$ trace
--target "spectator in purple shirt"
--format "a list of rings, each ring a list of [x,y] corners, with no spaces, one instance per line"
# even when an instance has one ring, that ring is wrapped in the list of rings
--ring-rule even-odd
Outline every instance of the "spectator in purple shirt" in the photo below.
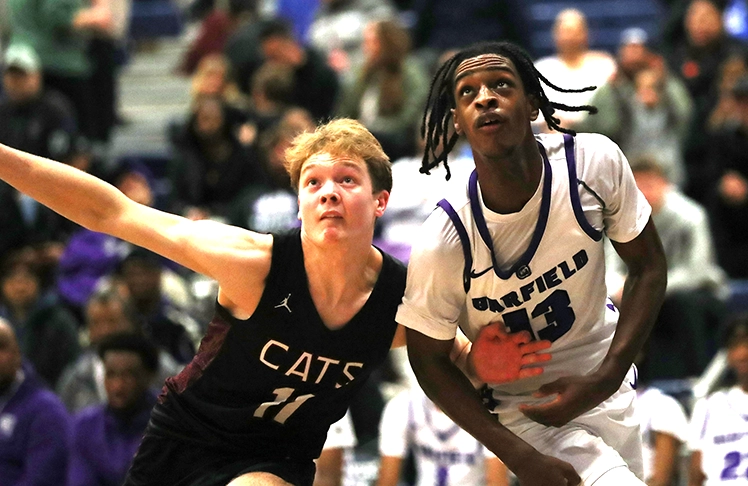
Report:
[[[69,452],[68,443],[70,419],[63,405],[54,393],[46,389],[35,375],[31,366],[22,363],[21,351],[13,329],[7,321],[0,319],[0,483],[4,486],[59,486],[65,483]]]
[[[118,486],[122,484],[149,418],[151,409],[156,402],[156,393],[150,387],[158,367],[158,349],[141,335],[130,333],[117,333],[106,337],[99,346],[99,354],[104,364],[107,403],[86,408],[77,414],[74,420],[71,459],[67,486]]]

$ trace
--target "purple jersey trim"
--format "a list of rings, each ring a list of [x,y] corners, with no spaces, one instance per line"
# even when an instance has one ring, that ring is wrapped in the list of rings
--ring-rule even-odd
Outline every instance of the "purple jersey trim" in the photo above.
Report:
[[[538,143],[545,170],[545,176],[543,186],[541,208],[532,239],[527,249],[523,254],[511,267],[508,271],[501,270],[497,262],[492,239],[483,215],[480,203],[477,184],[478,180],[477,171],[472,172],[469,183],[469,197],[474,219],[479,233],[484,243],[490,251],[493,268],[496,275],[503,280],[507,280],[521,269],[528,266],[538,247],[545,230],[550,209],[552,182],[552,171],[544,147]]]
[[[473,261],[472,257],[470,241],[465,227],[461,220],[452,206],[446,199],[442,199],[436,204],[444,210],[452,222],[457,232],[461,242],[465,263],[463,274],[463,284],[466,294],[469,290],[471,285],[471,277],[470,273],[472,268]]]
[[[571,135],[563,134],[564,140],[565,151],[569,175],[570,193],[573,210],[576,218],[580,226],[590,238],[598,242],[602,237],[602,233],[590,225],[586,218],[582,209],[578,188],[578,181],[576,171],[576,163],[574,145],[574,139]]]

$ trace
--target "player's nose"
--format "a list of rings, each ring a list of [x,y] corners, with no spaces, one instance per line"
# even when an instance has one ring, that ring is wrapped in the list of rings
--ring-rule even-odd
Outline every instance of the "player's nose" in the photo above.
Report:
[[[475,103],[482,107],[494,107],[498,105],[498,100],[495,92],[486,85],[481,85],[475,98]]]

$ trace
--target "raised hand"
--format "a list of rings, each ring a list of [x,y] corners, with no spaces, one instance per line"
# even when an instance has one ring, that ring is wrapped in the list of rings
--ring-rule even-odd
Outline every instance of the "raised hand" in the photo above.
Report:
[[[551,341],[532,341],[530,334],[526,331],[508,334],[503,322],[498,321],[490,324],[481,329],[477,338],[473,343],[469,357],[469,362],[475,375],[484,383],[493,384],[505,383],[541,374],[544,369],[537,364],[551,360],[551,354],[540,352],[551,347]]]

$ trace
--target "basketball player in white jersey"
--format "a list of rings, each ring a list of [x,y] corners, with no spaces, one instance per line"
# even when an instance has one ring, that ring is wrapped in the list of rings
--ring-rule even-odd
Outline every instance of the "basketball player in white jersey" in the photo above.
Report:
[[[727,350],[727,358],[733,384],[729,387],[718,391],[696,402],[692,416],[690,427],[689,447],[691,451],[688,486],[748,486],[748,315],[738,315],[730,321],[725,330],[723,342]]]
[[[558,89],[539,74],[524,50],[512,44],[502,42],[473,45],[447,60],[435,76],[423,125],[427,143],[422,173],[444,162],[459,136],[464,136],[471,146],[476,168],[462,197],[441,201],[424,226],[410,256],[406,293],[395,319],[407,328],[409,359],[421,386],[437,405],[495,454],[516,474],[522,486],[618,486],[641,485],[641,439],[633,408],[636,392],[632,363],[648,335],[662,301],[666,283],[666,266],[661,244],[649,217],[651,208],[637,188],[626,160],[616,145],[602,135],[578,135],[559,126],[554,109],[595,111],[593,107],[570,107],[549,102],[539,81]],[[553,343],[544,374],[510,382],[503,368],[506,357],[474,348],[473,364],[479,377],[493,386],[489,406],[500,418],[493,418],[466,379],[449,360],[449,351],[458,326],[472,340],[488,332],[503,338],[501,324],[488,325],[499,318],[511,334],[521,330]],[[629,272],[620,310],[606,296],[602,235],[606,233],[627,265]],[[550,128],[563,132],[534,136],[530,124],[541,112]]]
[[[380,424],[379,450],[381,459],[377,486],[396,486],[401,483],[402,464],[410,451],[414,459],[416,470],[416,486],[509,486],[509,477],[505,466],[479,442],[445,415],[423,392],[418,386],[401,392],[390,400],[385,407]]]

